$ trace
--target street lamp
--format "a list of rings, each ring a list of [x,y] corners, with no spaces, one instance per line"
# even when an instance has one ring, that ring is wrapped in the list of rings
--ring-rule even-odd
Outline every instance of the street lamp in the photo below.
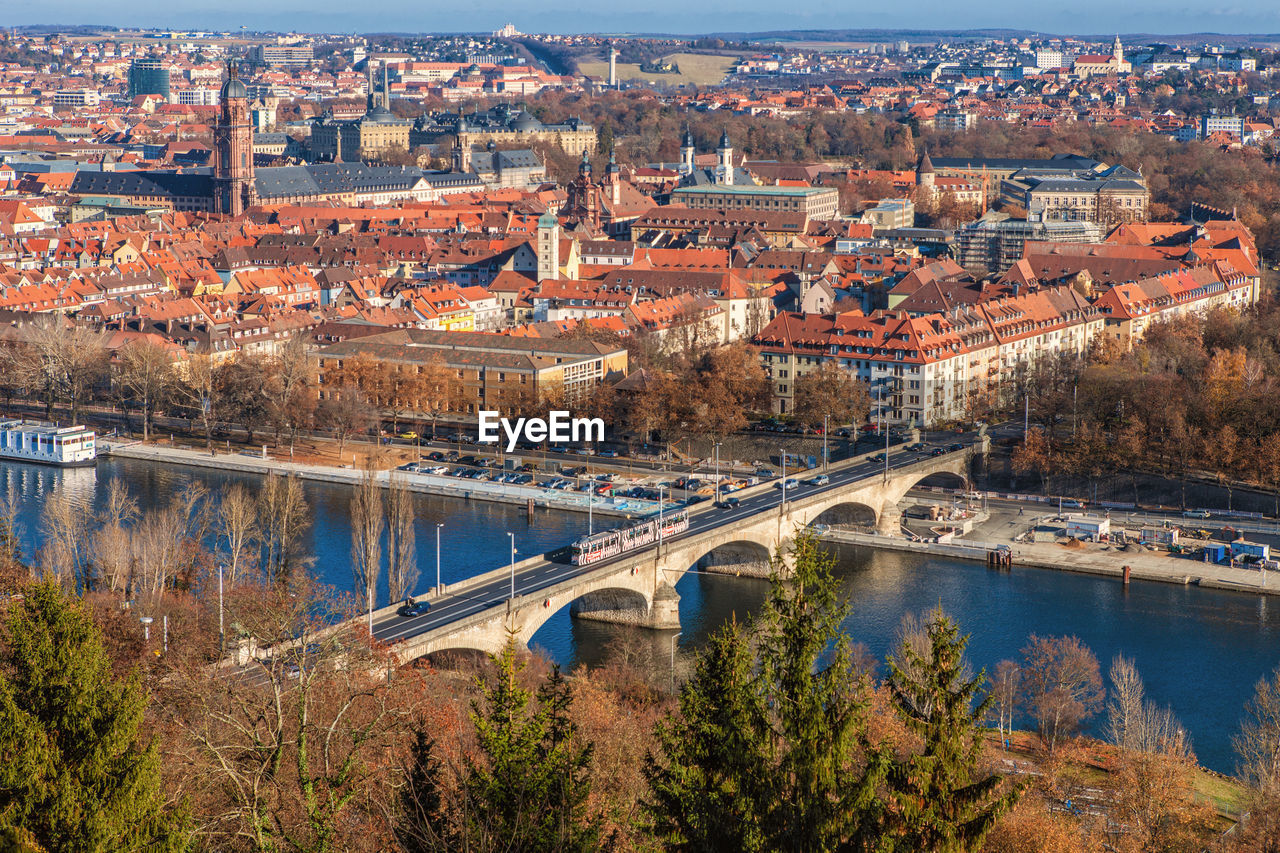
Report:
[[[665,491],[667,487],[663,485],[658,486],[659,496],[659,516],[658,539],[659,545],[661,545],[663,538],[663,520],[664,498]]]
[[[149,643],[149,627],[154,621],[152,617],[148,616],[143,616],[139,619],[144,631],[144,641]]]
[[[714,503],[719,504],[720,487],[719,466],[719,450],[722,443],[715,443],[713,448],[715,459],[715,498]]]
[[[828,427],[828,415],[824,413],[823,428],[823,472],[827,471],[828,463],[828,445],[827,441]]]
[[[785,510],[786,496],[786,481],[787,477],[786,456],[785,451],[780,447],[781,491],[782,489],[781,508]]]
[[[588,536],[593,535],[593,510],[595,489],[594,482],[588,477],[587,483],[588,487],[588,515],[589,525]],[[589,476],[589,468],[588,473]]]
[[[672,693],[675,694],[675,651],[677,639],[682,636],[682,632],[678,632],[671,637],[671,685]]]
[[[507,532],[510,539],[510,578],[511,598],[513,602],[516,593],[514,565],[516,552],[514,541],[514,532]]]
[[[225,642],[224,623],[223,600],[223,564],[219,563],[218,568],[219,622],[220,650],[220,660],[225,654]]]
[[[439,595],[442,591],[441,574],[441,530],[444,523],[436,523],[436,563],[437,575],[436,591]]]

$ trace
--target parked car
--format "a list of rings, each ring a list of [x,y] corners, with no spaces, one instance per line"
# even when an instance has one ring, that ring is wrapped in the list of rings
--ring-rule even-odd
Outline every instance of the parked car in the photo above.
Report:
[[[414,617],[426,614],[430,609],[430,603],[425,601],[417,601],[411,597],[405,599],[404,603],[397,611],[398,615],[405,617]]]
[[[708,499],[704,495],[695,494],[688,497],[685,502],[687,506],[703,502]]]
[[[432,461],[440,461],[444,459],[444,454],[438,451],[434,451],[427,453],[425,458]]]
[[[419,463],[415,462],[409,462],[397,467],[397,470],[409,472],[417,472],[419,469]]]
[[[399,438],[407,440],[417,440],[420,436],[414,431],[407,431],[399,434]]]
[[[776,476],[775,472],[771,469],[766,467],[763,467],[756,469],[755,473],[757,477],[771,478]]]
[[[601,457],[610,458],[615,458],[619,455],[618,451],[611,449],[605,449],[599,451],[597,455]]]
[[[444,460],[450,462],[458,462],[460,455],[457,451],[448,451],[444,457]]]
[[[1207,510],[1187,510],[1182,513],[1183,517],[1190,518],[1209,518],[1212,514]]]

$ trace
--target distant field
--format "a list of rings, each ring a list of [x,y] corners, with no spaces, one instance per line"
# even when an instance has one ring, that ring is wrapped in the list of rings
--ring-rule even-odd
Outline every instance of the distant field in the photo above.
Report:
[[[676,85],[686,84],[703,85],[713,85],[721,82],[737,57],[712,55],[678,53],[664,58],[678,66],[680,74],[641,73],[637,64],[617,62],[617,75],[620,80],[639,80]],[[579,69],[584,74],[608,80],[608,61],[599,61],[579,61]]]

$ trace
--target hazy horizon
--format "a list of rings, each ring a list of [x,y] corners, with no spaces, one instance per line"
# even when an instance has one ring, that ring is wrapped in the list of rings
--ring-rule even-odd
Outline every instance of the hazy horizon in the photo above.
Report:
[[[0,25],[68,27],[86,25],[183,29],[295,31],[320,33],[371,32],[485,32],[510,22],[523,32],[604,33],[667,33],[693,35],[704,33],[836,29],[928,29],[959,30],[1002,28],[1061,34],[1117,33],[1255,35],[1280,33],[1280,7],[1248,2],[1216,7],[1177,6],[1143,0],[1122,6],[1100,0],[1086,0],[1070,8],[1048,7],[1031,8],[1005,0],[984,4],[979,10],[930,0],[911,0],[890,10],[858,8],[825,0],[800,0],[783,9],[765,0],[708,0],[692,9],[676,0],[653,0],[632,6],[564,0],[509,2],[475,0],[464,9],[432,10],[406,0],[390,0],[358,6],[327,0],[313,0],[311,10],[246,0],[221,0],[214,9],[202,4],[138,0],[107,13],[99,3],[82,0],[53,0],[12,10]]]

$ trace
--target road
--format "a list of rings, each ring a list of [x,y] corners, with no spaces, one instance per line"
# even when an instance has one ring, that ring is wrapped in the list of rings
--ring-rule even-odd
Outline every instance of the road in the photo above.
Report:
[[[500,604],[513,596],[512,579],[504,578],[435,599],[429,612],[416,617],[391,616],[374,623],[373,635],[381,642],[394,643],[445,625]],[[740,505],[723,510],[703,503],[704,508],[691,513],[689,529],[671,539],[679,539],[700,534],[713,529],[777,507],[782,499],[782,489],[771,488],[740,499]],[[543,559],[516,572],[514,579],[514,595],[528,595],[567,580],[631,558],[634,551],[583,567]],[[885,462],[868,460],[829,473],[830,483],[824,486],[800,485],[797,490],[804,495],[837,490],[881,474],[885,469]],[[897,446],[891,450],[888,461],[890,471],[906,467],[928,457],[929,448],[916,453]],[[972,432],[962,435],[950,434],[948,442],[962,442],[967,448],[976,438]],[[787,491],[788,500],[792,495],[792,490]]]

